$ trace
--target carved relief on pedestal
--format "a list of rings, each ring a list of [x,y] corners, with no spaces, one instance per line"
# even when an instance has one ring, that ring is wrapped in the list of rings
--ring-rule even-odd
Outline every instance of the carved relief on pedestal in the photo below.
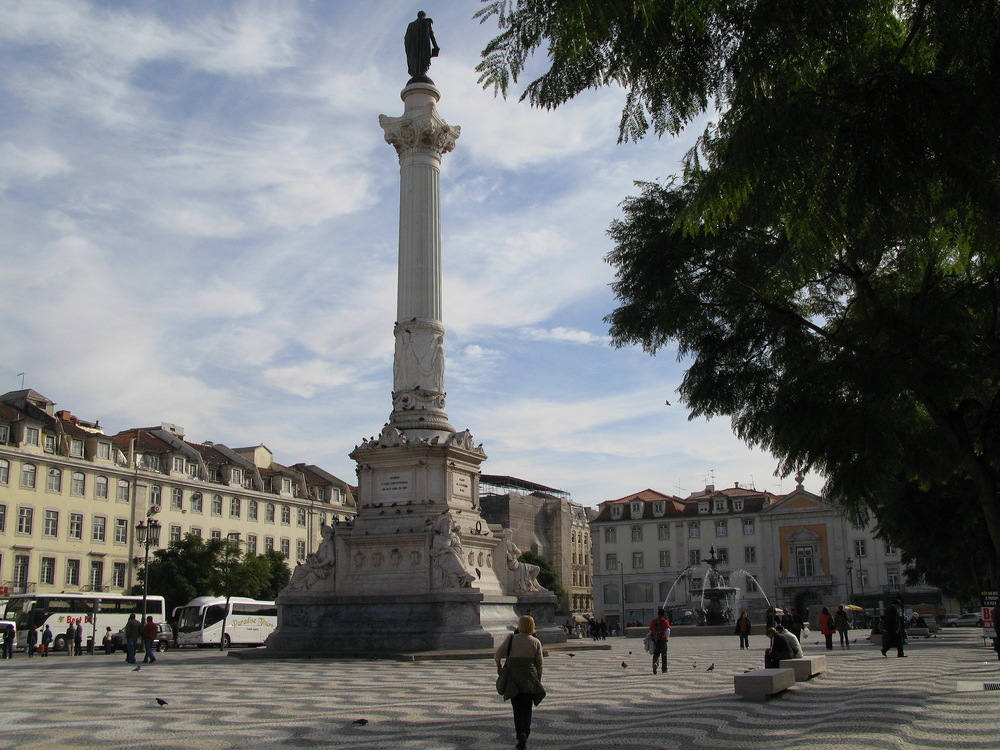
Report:
[[[372,556],[372,565],[375,569],[380,568],[384,559],[384,556],[382,552],[375,552]]]
[[[364,553],[358,550],[355,554],[353,558],[353,565],[355,570],[359,570],[363,569],[366,561],[366,557]]]
[[[411,566],[417,566],[421,563],[422,559],[422,553],[418,550],[412,550],[409,554],[409,562]]]
[[[397,391],[412,390],[443,391],[445,359],[444,344],[444,330],[440,324],[430,321],[415,320],[410,322],[397,324],[395,332],[394,386]]]

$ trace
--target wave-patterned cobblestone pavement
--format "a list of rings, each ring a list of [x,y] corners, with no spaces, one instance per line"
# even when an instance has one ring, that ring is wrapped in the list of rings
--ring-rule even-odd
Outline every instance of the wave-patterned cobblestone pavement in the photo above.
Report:
[[[510,708],[495,694],[493,661],[400,662],[381,660],[238,660],[213,651],[168,652],[136,673],[121,655],[35,658],[0,662],[0,750],[184,748],[193,750],[335,748],[414,750],[481,750],[514,746]],[[733,693],[733,675],[761,666],[765,637],[751,636],[752,650],[739,651],[736,637],[680,637],[670,641],[670,672],[654,676],[639,640],[611,640],[611,651],[553,652],[546,662],[544,681],[550,694],[536,711],[529,747],[568,750],[665,747],[742,749],[897,748],[996,748],[1000,743],[1000,691],[958,692],[958,682],[1000,682],[1000,662],[974,631],[953,630],[933,639],[912,642],[906,659],[882,658],[876,648],[859,640],[850,651],[828,651],[808,642],[806,654],[828,654],[828,672],[762,704],[744,702]]]

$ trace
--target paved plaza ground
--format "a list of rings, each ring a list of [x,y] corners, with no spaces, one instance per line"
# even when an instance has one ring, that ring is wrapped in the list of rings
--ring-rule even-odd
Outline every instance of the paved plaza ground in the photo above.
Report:
[[[222,750],[230,748],[392,748],[396,750],[464,750],[514,747],[511,711],[495,692],[493,661],[285,660],[241,660],[213,651],[168,651],[136,673],[120,654],[71,657],[61,654],[29,660],[22,654],[0,664],[0,750],[112,748],[180,748]],[[529,749],[653,748],[803,748],[995,748],[1000,746],[1000,691],[959,692],[958,683],[1000,682],[1000,662],[974,630],[945,630],[938,638],[912,640],[906,659],[882,658],[875,647],[860,640],[850,651],[825,652],[813,636],[805,641],[806,654],[828,653],[828,672],[763,703],[745,703],[733,693],[733,675],[761,665],[765,636],[751,636],[751,651],[739,651],[736,637],[676,637],[670,642],[670,673],[654,676],[639,639],[608,639],[612,650],[552,652],[544,665],[548,698],[536,709]]]

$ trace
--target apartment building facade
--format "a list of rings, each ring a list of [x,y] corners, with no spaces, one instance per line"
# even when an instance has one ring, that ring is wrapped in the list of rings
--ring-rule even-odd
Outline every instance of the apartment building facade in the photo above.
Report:
[[[164,547],[186,534],[239,541],[244,549],[259,553],[267,549],[279,550],[292,564],[307,557],[318,545],[320,524],[353,517],[355,502],[351,486],[313,464],[279,465],[265,446],[232,449],[218,443],[186,441],[183,428],[167,424],[106,435],[98,422],[84,422],[66,410],[55,411],[53,401],[30,389],[0,395],[0,590],[7,593],[93,591],[125,592],[131,588],[144,551],[134,535],[136,524],[153,517],[161,526],[159,546]]]

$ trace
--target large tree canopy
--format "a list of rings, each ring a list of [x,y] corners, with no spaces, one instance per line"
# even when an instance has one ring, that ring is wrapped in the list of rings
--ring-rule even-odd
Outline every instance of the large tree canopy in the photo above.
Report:
[[[534,52],[547,45],[550,68],[523,93],[535,105],[555,107],[587,89],[616,83],[626,91],[621,138],[677,132],[714,106],[719,114],[686,158],[682,176],[666,184],[642,184],[611,231],[619,308],[608,317],[616,345],[640,344],[651,353],[675,341],[681,356],[693,357],[680,391],[693,416],[730,416],[738,436],[777,455],[784,473],[814,468],[827,476],[827,494],[848,504],[858,519],[872,510],[884,535],[913,551],[922,537],[946,545],[984,543],[985,571],[969,571],[997,583],[1000,554],[1000,179],[1000,3],[969,0],[803,2],[799,0],[607,0],[513,0],[488,4],[479,16],[496,20],[502,32],[483,53],[482,82],[506,94]],[[932,526],[928,503],[962,515],[962,523]],[[964,537],[977,523],[987,534]]]
[[[148,568],[149,593],[165,596],[168,613],[199,596],[240,596],[272,601],[289,581],[291,575],[283,555],[270,549],[261,555],[242,551],[237,543],[228,540],[216,539],[204,540],[200,537],[189,534],[182,539],[170,543],[166,549],[159,549],[154,552]],[[141,569],[138,576],[140,584],[135,587],[135,593],[141,593],[146,571]]]

